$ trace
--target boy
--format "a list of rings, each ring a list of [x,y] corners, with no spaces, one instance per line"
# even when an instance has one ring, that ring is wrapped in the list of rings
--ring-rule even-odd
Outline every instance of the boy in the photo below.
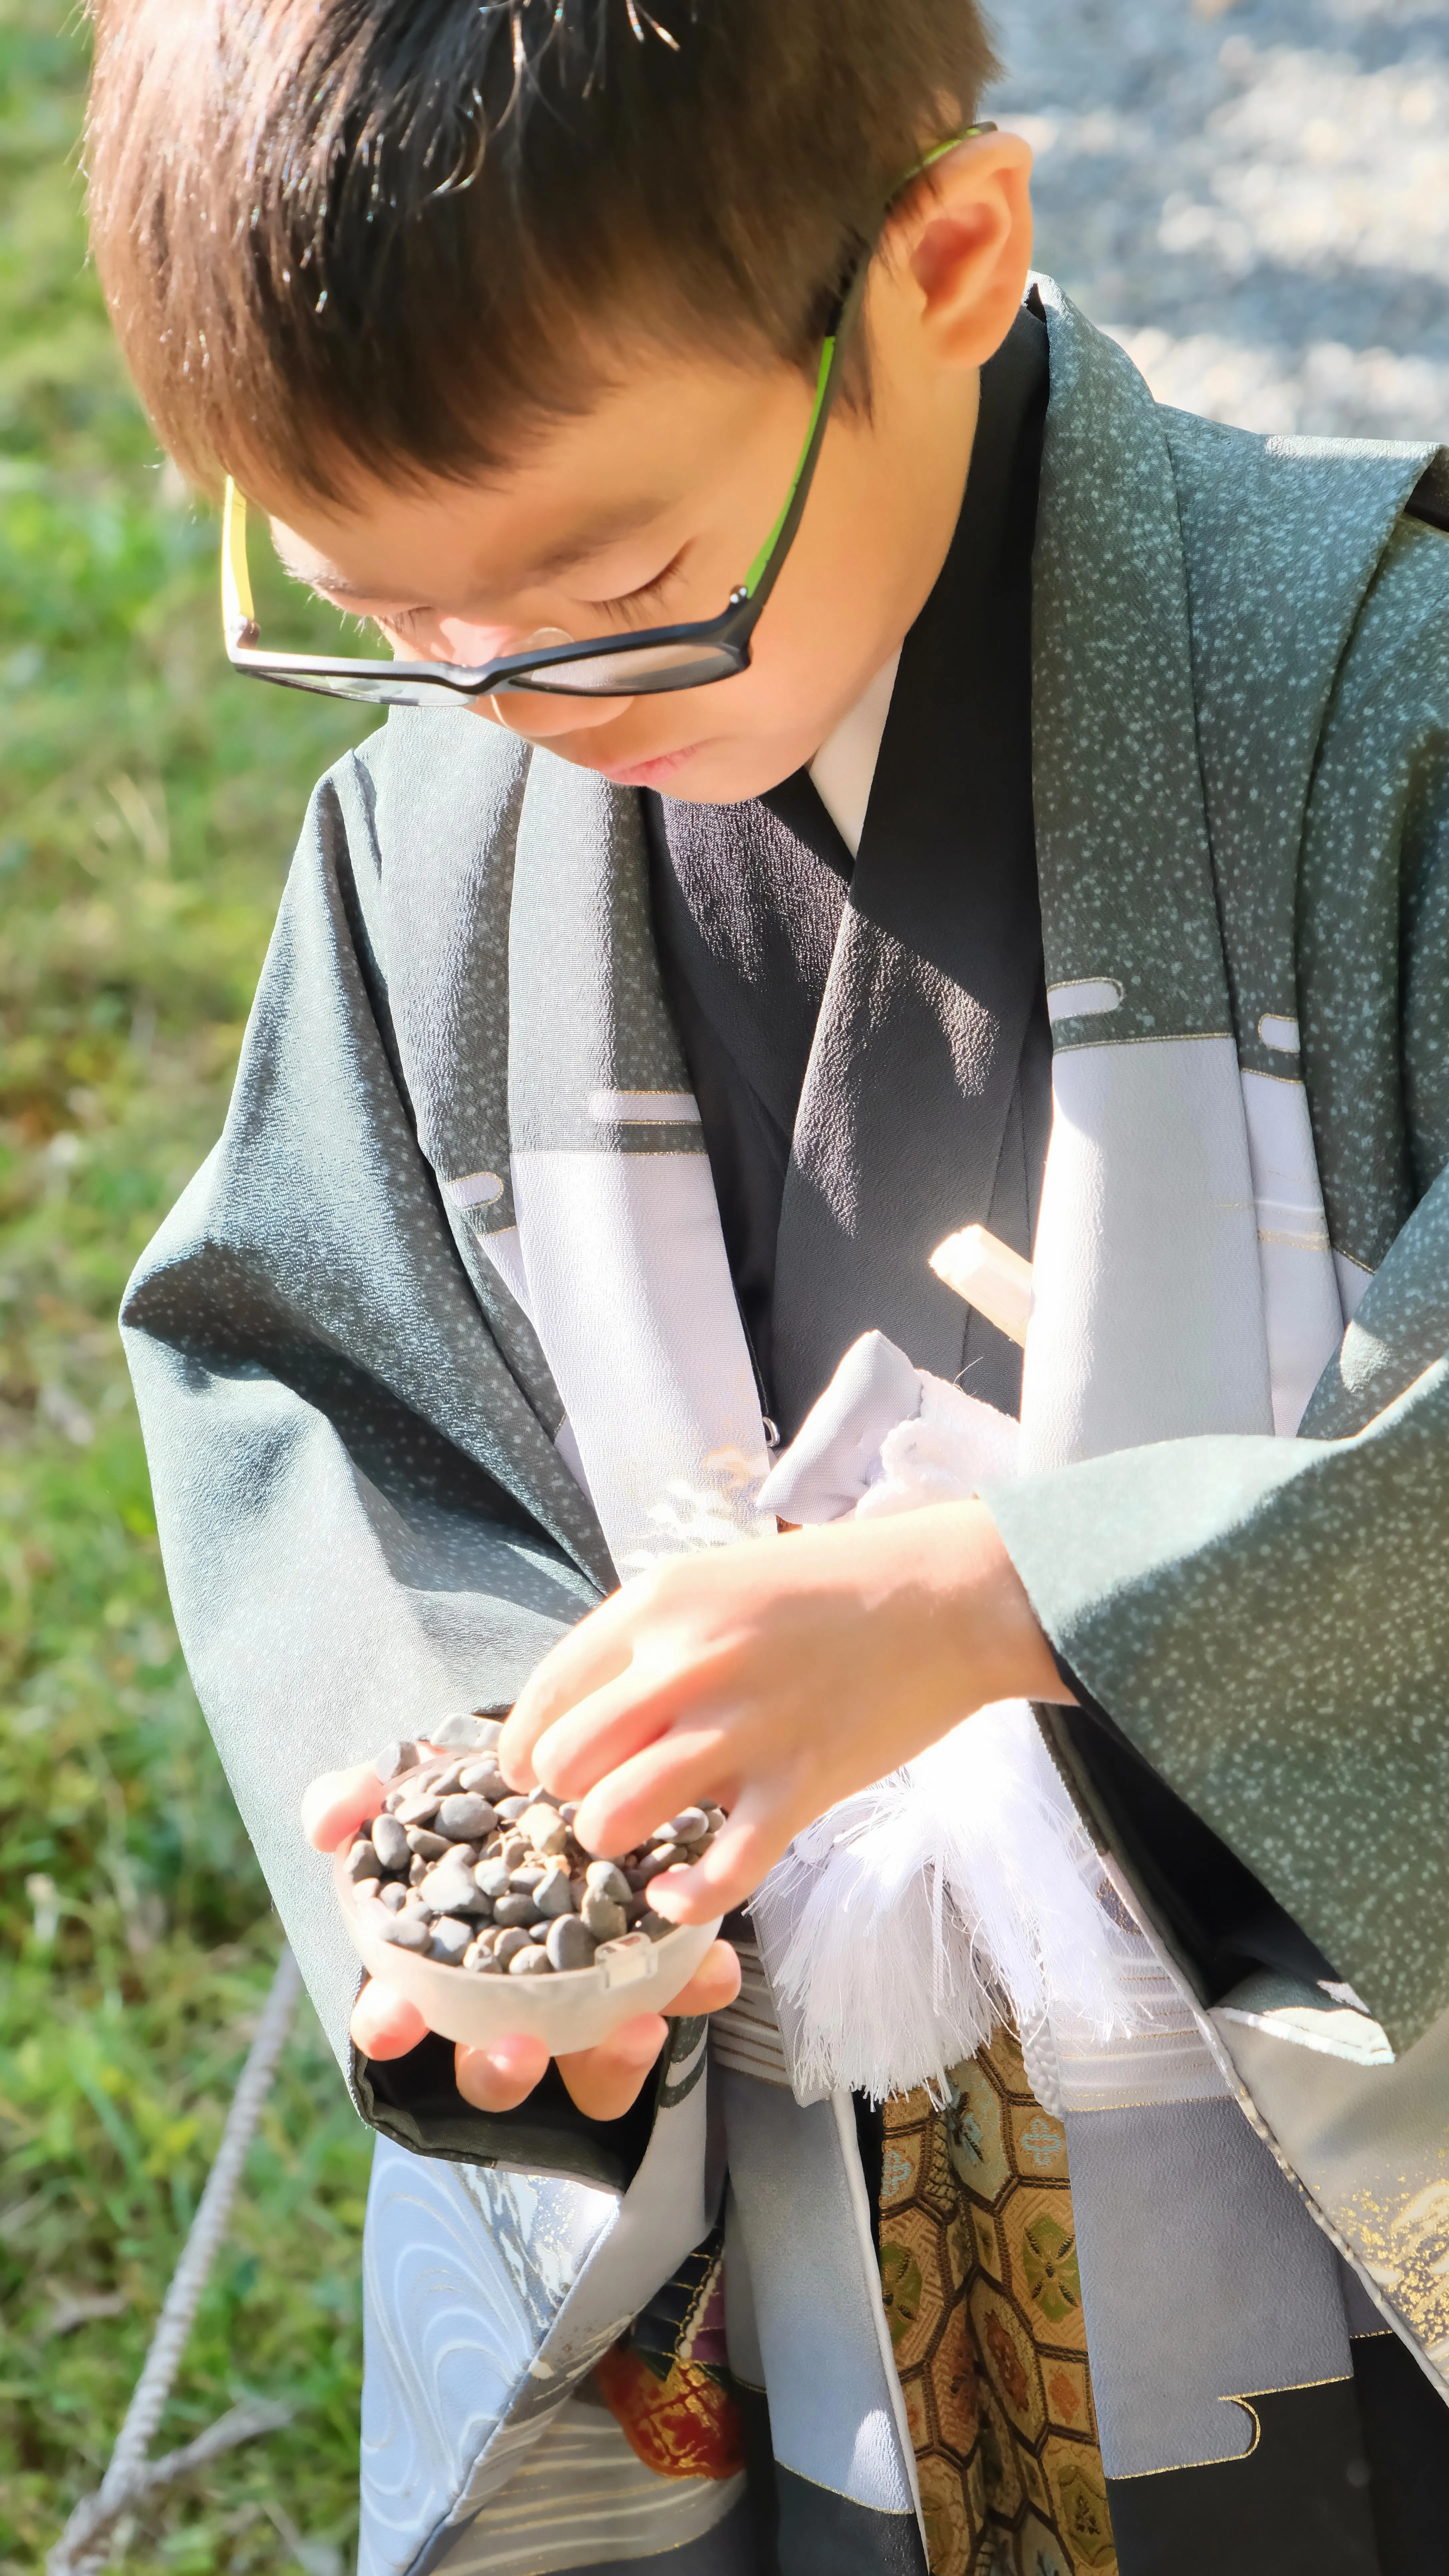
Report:
[[[973,122],[991,56],[964,0],[478,9],[455,0],[213,0],[203,24],[154,0],[101,0],[91,155],[97,259],[160,435],[199,478],[236,477],[300,579],[379,624],[399,664],[288,670],[254,630],[233,545],[229,645],[241,667],[406,707],[321,786],[264,974],[226,1134],[137,1273],[125,1317],[187,1657],[297,1950],[340,2048],[353,1988],[325,1870],[298,1852],[293,1791],[326,1850],[374,1808],[381,1738],[470,1739],[450,1712],[509,1708],[507,1775],[574,1800],[587,1846],[618,1851],[700,1796],[730,1811],[709,1856],[650,1889],[680,1921],[737,1909],[813,1822],[995,1701],[1030,1699],[1104,1856],[1099,1908],[1155,2001],[1126,2045],[1053,2014],[962,2059],[931,2095],[812,2094],[746,1920],[677,2006],[552,2069],[530,2041],[452,2053],[379,1983],[351,2014],[353,2093],[380,2136],[369,2214],[363,2568],[868,2571],[1394,2571],[1436,2564],[1446,2351],[1444,1724],[1446,972],[1449,638],[1444,459],[1430,451],[1267,443],[1158,411],[1128,364],[1029,269],[1026,148]],[[816,1438],[838,1363],[868,1333],[1021,1423],[1024,1476],[965,1500],[758,1541],[767,1445]],[[952,1298],[926,1256],[973,1222],[1034,1263],[1028,1351]]]

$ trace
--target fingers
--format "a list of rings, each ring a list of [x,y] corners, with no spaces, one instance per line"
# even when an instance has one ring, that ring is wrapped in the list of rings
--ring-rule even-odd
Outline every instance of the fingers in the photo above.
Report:
[[[363,1820],[377,1813],[384,1795],[382,1784],[372,1766],[363,1763],[352,1768],[323,1773],[309,1785],[300,1804],[303,1829],[314,1848],[330,1853],[356,1832]]]
[[[544,1732],[582,1698],[614,1681],[629,1665],[633,1648],[619,1608],[622,1596],[617,1595],[590,1614],[546,1655],[526,1682],[504,1726],[498,1747],[498,1759],[507,1779],[521,1789],[535,1785],[534,1748]]]
[[[626,2021],[599,2047],[559,2058],[559,2070],[572,2099],[587,2118],[619,2118],[635,2101],[667,2038],[667,2024],[659,2014],[649,2014]],[[456,2046],[454,2075],[463,2098],[484,2112],[499,2114],[513,2110],[532,2092],[546,2070],[549,2055],[544,2041],[518,2032],[481,2047]],[[421,2041],[427,2027],[416,2005],[376,1977],[366,1985],[352,2013],[352,2037],[367,2057],[385,2061],[407,2053]],[[716,1941],[687,1984],[667,2007],[671,2017],[706,2014],[732,2001],[740,1988],[738,1956],[727,1942]]]
[[[670,1729],[628,1756],[620,1752],[595,1762],[592,1747],[568,1773],[569,1788],[560,1787],[557,1770],[550,1759],[550,1786],[556,1794],[579,1800],[575,1832],[587,1849],[603,1854],[623,1853],[638,1847],[656,1827],[692,1803],[719,1801],[731,1786],[724,1774],[728,1740],[723,1720]]]
[[[545,2043],[527,2034],[516,2033],[501,2038],[484,2047],[469,2047],[460,2043],[455,2050],[455,2076],[459,2091],[467,2101],[484,2112],[501,2113],[514,2109],[535,2087],[548,2067],[548,2051]]]
[[[650,2013],[622,2024],[596,2047],[557,2059],[561,2076],[577,2108],[588,2118],[606,2120],[620,2117],[635,2101],[667,2038],[667,2025],[660,2015]]]
[[[350,2023],[351,2035],[360,2052],[371,2059],[388,2060],[408,2053],[426,2035],[427,2025],[421,2012],[406,1996],[383,1980],[374,1977],[365,1985],[354,2007]]]
[[[711,1847],[691,1867],[669,1869],[650,1881],[648,1892],[653,1909],[675,1923],[701,1923],[729,1913],[748,1899],[780,1857],[804,1818],[795,1816],[775,1794],[744,1793]]]
[[[634,2102],[658,2059],[667,2036],[667,2022],[658,2015],[647,2015],[623,2024],[596,2048],[558,2059],[559,2070],[575,2104],[588,2118],[603,2119],[619,2118]],[[687,1983],[665,2008],[669,2017],[690,2017],[715,2011],[734,2000],[740,1988],[740,1964],[736,1953],[728,1942],[716,1941]]]
[[[716,2011],[734,2001],[740,1989],[741,1975],[739,1956],[729,1942],[719,1939],[712,1946],[689,1981],[665,2008],[668,2017],[691,2017]]]
[[[557,1796],[577,1800],[656,1745],[655,1763],[673,1756],[675,1768],[691,1759],[687,1747],[694,1746],[693,1760],[698,1761],[698,1737],[672,1736],[667,1747],[659,1741],[667,1736],[678,1705],[673,1674],[653,1676],[636,1659],[608,1685],[590,1692],[535,1740],[532,1759],[537,1778]],[[648,1820],[644,1831],[672,1811],[665,1803]],[[607,1849],[630,1847],[627,1841]]]
[[[301,1803],[302,1826],[315,1849],[333,1851],[381,1808],[385,1793],[383,1784],[369,1763],[320,1774],[304,1793]],[[422,1739],[416,1744],[420,1761],[436,1757],[439,1748]]]

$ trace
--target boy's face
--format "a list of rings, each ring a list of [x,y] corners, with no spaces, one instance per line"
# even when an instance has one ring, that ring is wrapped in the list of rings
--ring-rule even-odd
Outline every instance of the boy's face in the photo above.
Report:
[[[763,792],[806,762],[896,648],[934,585],[958,515],[976,420],[979,366],[1005,336],[1023,293],[1030,252],[1027,149],[1017,137],[992,135],[964,144],[903,202],[873,270],[864,315],[871,351],[872,413],[836,410],[796,540],[754,635],[751,668],[711,686],[632,699],[572,700],[517,693],[485,703],[478,712],[625,786],[658,786],[681,798],[728,802]],[[523,647],[542,632],[575,640],[719,615],[782,507],[806,433],[812,389],[786,364],[747,368],[644,349],[615,370],[619,381],[582,417],[526,438],[516,469],[473,482],[361,486],[345,512],[273,495],[272,530],[285,564],[327,599],[374,620],[405,657],[475,664]]]

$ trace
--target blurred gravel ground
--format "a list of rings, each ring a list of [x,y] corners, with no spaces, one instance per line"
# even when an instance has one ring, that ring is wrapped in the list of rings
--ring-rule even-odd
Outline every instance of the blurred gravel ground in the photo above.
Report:
[[[993,11],[1007,73],[995,96],[995,113],[1030,138],[1037,153],[1038,262],[1127,347],[1161,399],[1261,431],[1449,439],[1449,0],[1092,0],[999,0]]]

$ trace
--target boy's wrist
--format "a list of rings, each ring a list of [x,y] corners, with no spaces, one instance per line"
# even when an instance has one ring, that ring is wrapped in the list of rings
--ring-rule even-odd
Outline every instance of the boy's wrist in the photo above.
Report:
[[[975,1501],[939,1506],[931,1517],[942,1522],[933,1552],[949,1594],[962,1652],[971,1673],[973,1705],[982,1706],[1011,1698],[1064,1703],[1068,1698],[1051,1644],[987,1505]]]

